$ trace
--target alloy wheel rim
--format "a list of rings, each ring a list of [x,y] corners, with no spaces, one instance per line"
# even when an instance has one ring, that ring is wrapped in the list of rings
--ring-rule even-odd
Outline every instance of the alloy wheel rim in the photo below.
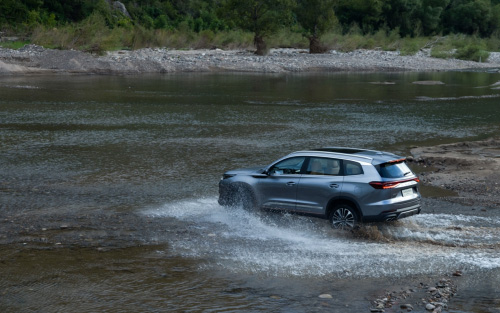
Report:
[[[332,224],[333,228],[340,229],[351,229],[354,227],[355,223],[355,218],[353,214],[349,209],[345,208],[339,208],[333,213],[332,220]]]

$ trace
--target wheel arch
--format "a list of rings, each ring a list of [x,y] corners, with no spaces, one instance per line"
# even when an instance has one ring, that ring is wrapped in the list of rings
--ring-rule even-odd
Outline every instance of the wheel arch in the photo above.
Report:
[[[358,204],[354,199],[347,197],[336,197],[331,199],[330,200],[326,207],[326,218],[330,218],[330,216],[332,212],[335,207],[342,204],[346,204],[352,207],[356,212],[360,223],[363,219],[363,215]]]
[[[254,207],[258,207],[260,205],[259,202],[256,191],[254,189],[251,185],[245,182],[236,182],[232,184],[231,185],[232,196],[237,198],[235,198],[235,200],[242,196],[245,193],[251,197],[251,200]]]

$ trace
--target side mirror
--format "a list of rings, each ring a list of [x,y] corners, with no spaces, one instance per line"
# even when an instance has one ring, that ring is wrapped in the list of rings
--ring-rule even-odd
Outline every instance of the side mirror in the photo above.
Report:
[[[252,177],[259,178],[267,178],[269,175],[266,173],[262,173],[260,174],[256,174],[252,175]]]
[[[252,175],[253,177],[258,178],[265,178],[269,176],[270,175],[268,171],[267,170],[263,170],[260,174],[256,174]]]

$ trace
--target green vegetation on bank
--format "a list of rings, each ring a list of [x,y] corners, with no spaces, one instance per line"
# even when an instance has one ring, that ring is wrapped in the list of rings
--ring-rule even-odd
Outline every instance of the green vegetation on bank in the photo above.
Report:
[[[196,48],[249,48],[256,46],[258,54],[265,54],[270,47],[285,47],[308,48],[311,53],[320,53],[330,49],[349,51],[362,48],[369,49],[398,50],[403,54],[413,54],[423,48],[432,48],[431,54],[436,57],[453,57],[484,62],[488,57],[488,51],[500,51],[500,0],[167,0],[124,0],[120,1],[104,0],[1,0],[0,5],[0,36],[17,36],[43,46],[62,49],[76,49],[98,53],[108,50],[121,49],[136,49],[146,47],[165,47],[181,49]],[[15,43],[1,42],[2,46],[17,47]]]

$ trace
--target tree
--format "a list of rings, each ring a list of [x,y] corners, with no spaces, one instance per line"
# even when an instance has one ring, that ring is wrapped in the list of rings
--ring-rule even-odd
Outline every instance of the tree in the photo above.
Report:
[[[26,0],[22,1],[16,0],[0,0],[0,25],[4,24],[12,24],[14,25],[19,23],[24,22],[29,18],[29,12],[33,10],[38,10],[42,4],[42,0]]]
[[[408,36],[413,36],[417,35],[421,24],[418,13],[421,2],[421,0],[388,0],[383,2],[382,9],[382,17],[389,30],[399,29],[399,35],[403,37]]]
[[[458,33],[473,34],[478,34],[482,36],[489,36],[492,32],[491,25],[492,21],[491,10],[491,2],[488,0],[455,0],[450,3],[450,7],[447,11],[445,17],[445,24],[447,31]]]
[[[383,0],[339,0],[339,1],[336,7],[336,13],[337,17],[344,28],[346,30],[353,25],[356,24],[361,28],[364,33],[369,33],[378,29],[383,22],[381,17]]]
[[[336,2],[336,0],[297,0],[297,5],[295,11],[297,19],[303,29],[303,35],[309,39],[309,49],[310,53],[322,53],[327,49],[321,45],[319,37],[335,24],[336,20],[335,14],[333,9]]]
[[[256,55],[265,55],[267,52],[267,47],[264,38],[275,32],[291,18],[291,14],[292,0],[227,0],[224,5],[224,11],[230,20],[244,30],[254,32],[254,43],[256,47]]]

